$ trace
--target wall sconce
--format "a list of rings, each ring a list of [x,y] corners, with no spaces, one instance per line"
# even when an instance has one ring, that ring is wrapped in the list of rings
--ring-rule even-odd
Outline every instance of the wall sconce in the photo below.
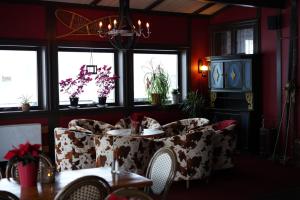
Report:
[[[204,64],[202,59],[198,59],[198,73],[201,73],[202,75],[202,77],[206,77],[207,76],[206,72],[208,71],[208,66]]]

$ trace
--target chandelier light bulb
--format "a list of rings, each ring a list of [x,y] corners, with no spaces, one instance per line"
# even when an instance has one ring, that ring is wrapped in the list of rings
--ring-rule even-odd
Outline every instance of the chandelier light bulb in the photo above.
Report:
[[[100,21],[99,24],[100,29],[101,29],[103,25],[102,21]]]
[[[150,25],[147,21],[146,26],[148,30],[150,26]]]
[[[108,30],[111,30],[112,26],[111,28],[111,24],[108,24]]]
[[[114,28],[116,28],[117,22],[116,18],[113,22],[114,26]]]
[[[141,26],[141,20],[138,20],[138,25]]]

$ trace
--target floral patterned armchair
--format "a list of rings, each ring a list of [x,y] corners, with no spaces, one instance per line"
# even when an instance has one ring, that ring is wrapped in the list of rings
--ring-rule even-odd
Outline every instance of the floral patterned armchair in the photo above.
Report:
[[[152,141],[145,139],[141,137],[123,136],[117,137],[118,136],[102,135],[96,135],[94,138],[95,143],[96,155],[96,167],[101,167],[112,166],[113,158],[114,151],[117,152],[117,159],[119,164],[119,168],[123,170],[128,171],[134,172],[140,174],[144,174],[146,170],[148,161],[150,160],[150,150],[149,146]]]
[[[215,170],[226,169],[234,167],[233,159],[234,149],[235,151],[237,137],[236,132],[237,121],[233,120],[225,120],[220,122],[216,123],[211,126],[215,132],[213,139],[213,145],[214,149],[213,154],[213,169]]]
[[[115,128],[111,125],[100,121],[93,120],[83,119],[69,121],[69,128],[61,128],[59,127],[54,129],[55,145],[55,159],[56,167],[57,171],[72,170],[87,168],[91,168],[96,166],[95,162],[96,158],[94,139],[95,134],[100,135],[104,134],[107,130]]]
[[[214,132],[213,130],[200,130],[203,126],[209,123],[209,120],[204,118],[191,118],[189,119],[185,119],[173,122],[162,126],[166,137],[158,139],[153,139],[153,143],[154,147],[150,149],[157,150],[164,146],[172,147],[175,152],[177,159],[177,168],[176,173],[174,179],[176,181],[183,180],[202,179],[208,177],[210,174],[211,169],[212,145],[212,136]]]

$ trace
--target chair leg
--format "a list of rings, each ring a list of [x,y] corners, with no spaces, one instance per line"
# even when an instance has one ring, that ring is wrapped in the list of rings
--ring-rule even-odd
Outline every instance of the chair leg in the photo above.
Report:
[[[189,180],[186,180],[186,189],[189,189],[190,184]]]

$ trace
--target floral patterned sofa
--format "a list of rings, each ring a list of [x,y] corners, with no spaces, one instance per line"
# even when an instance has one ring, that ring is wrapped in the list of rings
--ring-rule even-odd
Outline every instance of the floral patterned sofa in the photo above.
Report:
[[[114,129],[114,126],[110,125],[110,124],[99,121],[87,119],[76,119],[69,122],[69,128],[63,128],[59,127],[54,129],[55,151],[55,159],[56,167],[57,171],[72,170],[95,167],[96,154],[95,150],[94,137],[96,135],[100,135],[104,134],[107,130]]]
[[[165,146],[172,147],[176,154],[177,160],[177,170],[174,179],[175,181],[184,180],[188,181],[195,179],[201,179],[205,178],[209,176],[211,171],[212,153],[213,149],[212,144],[212,137],[215,132],[211,129],[200,129],[209,123],[209,120],[202,118],[191,118],[189,119],[185,119],[169,123],[170,124],[163,125],[163,129],[165,132],[165,137],[158,139],[153,139],[154,144],[153,148],[155,152],[158,148]]]

